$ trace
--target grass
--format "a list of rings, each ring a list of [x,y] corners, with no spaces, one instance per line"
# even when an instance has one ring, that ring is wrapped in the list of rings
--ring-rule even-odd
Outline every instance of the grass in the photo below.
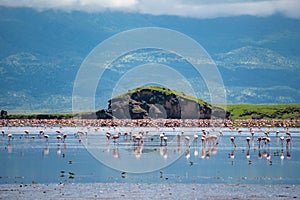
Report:
[[[189,100],[194,101],[200,104],[201,105],[206,105],[207,107],[211,107],[211,104],[208,103],[202,100],[192,96],[187,95],[182,92],[181,92],[174,90],[173,90],[159,86],[142,86],[144,87],[139,87],[128,91],[128,92],[118,96],[117,96],[112,99],[118,99],[124,97],[125,95],[129,95],[138,91],[147,89],[152,90],[159,91],[169,95],[170,94],[175,94],[175,95]]]
[[[300,104],[248,104],[230,104],[226,106],[228,111],[231,113],[230,119],[234,119],[300,119]]]

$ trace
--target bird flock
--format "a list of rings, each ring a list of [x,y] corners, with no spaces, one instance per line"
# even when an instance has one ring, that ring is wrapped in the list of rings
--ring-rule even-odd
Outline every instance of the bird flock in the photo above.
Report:
[[[184,151],[185,158],[190,159],[192,149],[196,157],[200,155],[201,158],[210,158],[210,156],[217,153],[220,141],[224,143],[227,141],[222,140],[223,136],[222,127],[218,132],[214,128],[208,129],[204,129],[197,131],[192,135],[191,133],[187,134],[183,131],[179,131],[173,128],[173,131],[159,131],[161,130],[158,126],[156,131],[153,133],[139,129],[138,131],[122,131],[121,128],[113,127],[106,129],[101,129],[97,126],[94,130],[94,132],[100,135],[106,137],[106,148],[108,153],[110,150],[110,144],[114,145],[112,157],[119,159],[121,155],[118,150],[120,144],[124,146],[129,144],[133,154],[138,158],[142,157],[144,146],[152,146],[160,149],[160,154],[164,159],[168,158],[167,153],[167,149],[178,148],[172,152],[180,153]],[[258,150],[258,158],[261,158],[263,154],[270,162],[271,156],[269,152],[270,144],[272,143],[270,131],[255,130],[249,127],[249,131],[244,129],[242,130],[237,128],[236,130],[231,129],[229,140],[232,144],[232,150],[228,157],[234,159],[236,150],[238,147],[236,141],[239,140],[239,147],[247,150],[246,157],[250,159],[250,149]],[[46,144],[48,144],[50,137],[55,137],[58,145],[57,154],[61,154],[60,144],[66,142],[68,135],[73,134],[74,138],[80,143],[82,142],[83,138],[87,138],[91,127],[87,127],[87,131],[83,131],[79,130],[74,133],[63,132],[61,129],[57,129],[53,135],[53,131],[47,134],[46,129],[40,130],[36,134],[27,129],[23,130],[23,134],[18,134],[20,139],[25,138],[34,140],[36,137],[40,139],[44,138]],[[277,144],[280,143],[281,150],[278,154],[282,160],[284,158],[284,148],[286,151],[286,156],[289,160],[291,157],[290,152],[291,150],[292,136],[287,127],[284,131],[277,131],[272,134],[277,142],[273,144]],[[2,129],[2,141],[7,136],[8,144],[7,148],[11,153],[12,149],[12,143],[14,136],[11,132],[7,133]],[[45,155],[49,153],[49,147],[46,145],[44,152]],[[244,144],[241,140],[245,140]]]

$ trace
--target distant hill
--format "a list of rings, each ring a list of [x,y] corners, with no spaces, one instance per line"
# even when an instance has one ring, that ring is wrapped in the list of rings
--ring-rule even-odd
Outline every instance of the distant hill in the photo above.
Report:
[[[300,103],[300,20],[289,19],[279,15],[275,15],[268,17],[256,17],[246,16],[211,19],[197,19],[169,16],[155,16],[132,13],[112,12],[108,11],[101,13],[67,12],[52,10],[39,11],[27,8],[12,8],[0,7],[0,107],[10,113],[29,113],[33,112],[46,113],[71,113],[73,84],[78,70],[84,59],[96,45],[113,35],[125,30],[142,27],[160,27],[167,28],[182,32],[202,45],[216,63],[224,82],[228,104],[275,104]],[[153,51],[143,52],[132,52],[130,63],[122,57],[114,62],[112,67],[106,71],[104,79],[97,89],[96,96],[96,107],[100,109],[107,106],[107,102],[117,81],[123,76],[127,69],[131,69],[141,63],[141,59],[170,66],[177,70],[186,69],[185,63],[177,62],[177,58],[170,54]],[[195,77],[193,71],[182,70],[180,71],[192,85],[196,95],[205,101],[210,103],[210,94],[202,81]]]
[[[223,119],[229,117],[230,113],[221,108],[213,106],[210,104],[194,97],[186,95],[184,93],[169,89],[158,86],[145,86],[131,90],[126,93],[114,98],[109,100],[109,104],[108,109],[104,110],[100,110],[96,112],[97,117],[106,119],[113,117],[119,119],[154,119],[158,118],[169,119],[209,119],[214,118]]]

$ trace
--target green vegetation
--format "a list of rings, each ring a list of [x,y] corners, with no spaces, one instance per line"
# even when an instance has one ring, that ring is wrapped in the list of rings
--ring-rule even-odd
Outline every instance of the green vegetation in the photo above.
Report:
[[[300,119],[300,104],[231,104],[227,105],[213,105],[226,110],[230,113],[230,119],[234,120],[239,119]],[[95,117],[95,112],[88,112],[75,114],[69,113],[45,114],[40,113],[24,114],[8,114],[7,111],[2,110],[1,115],[2,120],[6,118],[9,119],[67,119],[79,116],[84,119],[89,119]],[[203,106],[211,107],[214,106],[198,98],[186,95],[182,92],[180,92],[166,88],[158,86],[143,86],[129,91],[119,96],[113,98],[113,100],[125,97],[126,95],[130,95],[139,91],[144,90],[153,90],[161,92],[168,95],[173,94],[180,97],[196,102]],[[140,111],[141,107],[136,107],[134,111]]]
[[[65,113],[49,114],[43,114],[33,113],[31,114],[9,114],[7,117],[7,119],[69,119],[74,117],[74,115],[73,114]]]
[[[173,90],[159,86],[142,86],[144,87],[140,87],[130,90],[126,93],[118,96],[113,99],[116,99],[121,98],[129,94],[129,95],[136,92],[140,90],[144,90],[146,89],[159,91],[164,93],[168,95],[171,94],[175,94],[175,95],[189,100],[194,101],[198,103],[203,106],[204,105],[211,107],[211,105],[204,101],[195,97],[187,95],[182,92],[181,92],[174,90]]]
[[[227,109],[231,114],[230,118],[233,119],[300,119],[300,104],[271,104],[260,105],[254,104],[232,104],[230,105],[226,105]]]
[[[266,104],[268,105],[245,104],[230,104],[226,106],[218,105],[220,107],[226,108],[231,113],[230,118],[234,120],[237,119],[300,119],[300,104],[280,104],[276,105],[272,104],[272,105]],[[54,114],[38,114],[35,113],[31,114],[8,114],[7,117],[9,119],[68,119],[74,117],[74,115],[69,113],[61,114],[62,113]],[[86,116],[91,116],[91,113],[81,113],[81,118],[90,118]]]

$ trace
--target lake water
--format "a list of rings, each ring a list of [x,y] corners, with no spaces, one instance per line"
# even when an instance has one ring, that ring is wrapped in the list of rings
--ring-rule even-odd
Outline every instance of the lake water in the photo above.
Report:
[[[96,182],[107,183],[193,183],[270,184],[300,184],[300,128],[289,128],[292,138],[290,145],[286,147],[286,136],[284,128],[270,128],[254,129],[255,134],[253,140],[248,129],[244,128],[239,131],[225,128],[204,128],[205,131],[218,136],[217,141],[212,137],[205,145],[201,143],[202,128],[137,128],[119,127],[115,129],[103,127],[78,127],[50,128],[14,127],[10,128],[4,127],[5,135],[1,136],[0,147],[0,183],[61,183],[65,182],[78,183],[92,183]],[[132,132],[132,136],[142,130],[144,131],[144,141],[134,141],[129,135],[124,137],[124,132]],[[270,143],[262,144],[258,149],[257,137],[263,137],[265,130],[269,132]],[[121,132],[120,138],[107,140],[106,135],[108,131],[113,135]],[[65,141],[56,139],[56,135],[68,134]],[[38,133],[42,128],[49,136],[48,140]],[[167,137],[167,143],[159,137],[163,131]],[[236,147],[235,149],[230,139],[234,135]],[[250,149],[246,141],[246,137],[250,137]],[[200,135],[197,141],[193,139],[195,134]],[[13,139],[8,139],[8,134],[13,134]],[[25,134],[23,130],[29,130],[29,135]],[[285,140],[281,141],[279,136],[284,136]],[[277,137],[275,131],[280,131]],[[189,142],[185,137],[190,137]],[[61,133],[55,133],[59,129]],[[220,136],[219,131],[224,135]]]

